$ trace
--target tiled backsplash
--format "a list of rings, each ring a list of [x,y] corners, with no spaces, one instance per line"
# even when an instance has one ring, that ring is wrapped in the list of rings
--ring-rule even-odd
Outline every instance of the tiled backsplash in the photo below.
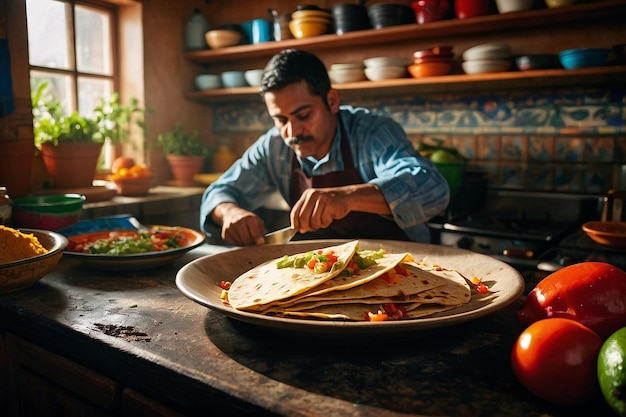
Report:
[[[489,185],[492,189],[600,194],[619,186],[620,165],[626,164],[626,87],[608,90],[570,90],[542,94],[513,92],[473,95],[413,97],[409,96],[362,100],[344,99],[343,103],[370,108],[375,113],[388,115],[401,124],[413,142],[439,142],[457,149],[467,157],[469,169],[486,171],[489,175]],[[263,103],[256,99],[249,102],[228,102],[214,107],[214,129],[217,136],[232,136],[235,141],[245,136],[248,143],[272,125]]]

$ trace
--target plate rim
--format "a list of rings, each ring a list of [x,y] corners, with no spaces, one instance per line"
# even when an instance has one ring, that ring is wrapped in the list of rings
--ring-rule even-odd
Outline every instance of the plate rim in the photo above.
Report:
[[[209,294],[202,296],[190,289],[186,282],[188,271],[202,263],[214,261],[229,251],[206,255],[186,264],[177,272],[175,282],[178,289],[189,299],[211,310],[236,320],[267,328],[279,329],[301,334],[326,332],[328,336],[339,336],[360,335],[364,333],[379,335],[384,334],[426,330],[448,326],[461,323],[480,318],[505,308],[514,303],[523,293],[525,286],[525,282],[521,274],[511,266],[493,257],[463,249],[445,246],[412,242],[405,242],[422,247],[444,248],[455,253],[469,255],[488,259],[495,264],[501,265],[510,271],[515,278],[510,281],[508,288],[512,291],[504,298],[492,293],[498,303],[487,303],[479,308],[454,314],[454,309],[440,313],[434,317],[382,322],[318,320],[310,319],[268,316],[255,313],[236,310],[223,304],[220,299],[216,299]],[[312,246],[321,243],[330,245],[349,240],[316,240],[291,242],[284,245],[271,245],[274,246],[284,246],[311,242]],[[400,242],[394,241],[357,239],[369,243]],[[245,251],[246,247],[235,248],[234,251]]]

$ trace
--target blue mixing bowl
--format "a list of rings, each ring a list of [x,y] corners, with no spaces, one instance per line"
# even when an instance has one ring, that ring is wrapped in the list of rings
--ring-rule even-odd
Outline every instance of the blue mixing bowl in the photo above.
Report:
[[[559,54],[559,58],[563,67],[566,69],[573,69],[602,66],[605,65],[608,59],[609,49],[603,48],[575,48],[562,51]]]

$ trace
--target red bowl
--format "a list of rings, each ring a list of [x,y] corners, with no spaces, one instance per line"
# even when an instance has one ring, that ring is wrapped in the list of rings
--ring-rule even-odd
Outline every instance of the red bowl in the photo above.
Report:
[[[417,23],[422,24],[431,22],[443,19],[450,8],[450,4],[448,0],[417,0],[412,3],[411,6],[415,14]]]

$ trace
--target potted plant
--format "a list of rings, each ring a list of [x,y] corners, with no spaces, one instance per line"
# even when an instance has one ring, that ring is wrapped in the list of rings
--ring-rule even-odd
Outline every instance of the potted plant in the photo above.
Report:
[[[102,99],[100,106],[95,108],[91,117],[84,116],[75,111],[68,115],[64,114],[60,102],[54,98],[44,99],[47,83],[41,83],[35,90],[32,99],[35,144],[41,149],[44,162],[55,187],[61,188],[88,187],[92,184],[103,145],[107,139],[113,144],[119,144],[127,141],[130,135],[131,124],[135,123],[143,129],[143,118],[138,116],[144,111],[138,107],[138,101],[133,99],[130,106],[124,106],[119,103],[119,95],[115,92],[107,103]]]
[[[186,131],[181,123],[176,123],[172,129],[161,133],[157,137],[157,144],[162,150],[165,155],[173,175],[175,184],[184,186],[196,184],[193,177],[201,171],[205,158],[209,158],[213,151],[211,147],[203,142],[197,129],[191,132]]]

